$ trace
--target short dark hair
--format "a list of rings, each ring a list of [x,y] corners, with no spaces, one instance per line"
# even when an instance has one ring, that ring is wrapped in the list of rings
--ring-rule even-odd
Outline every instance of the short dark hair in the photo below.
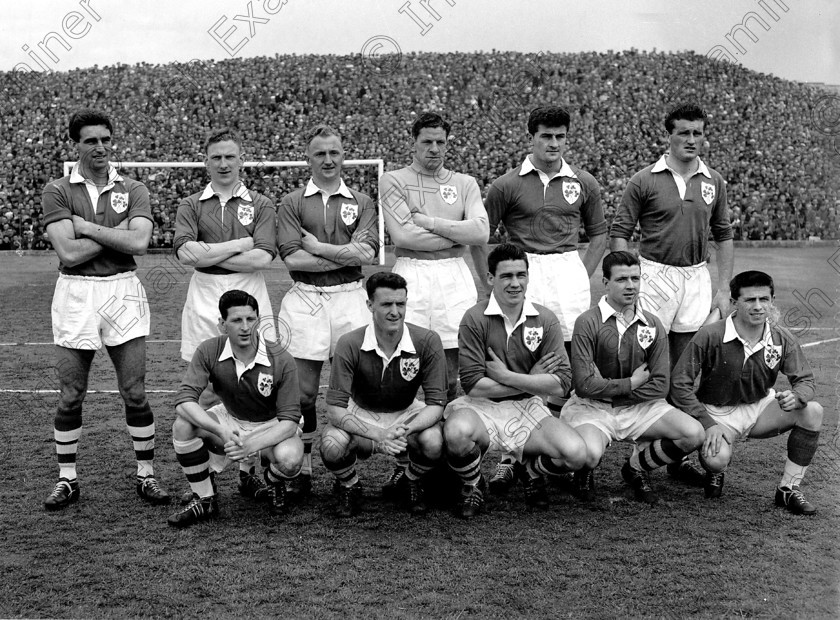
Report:
[[[774,281],[770,275],[764,272],[754,270],[750,270],[739,273],[731,279],[729,285],[731,298],[737,300],[743,288],[752,287],[769,287],[772,298],[775,294]]]
[[[640,266],[640,261],[636,255],[627,251],[613,251],[605,256],[602,262],[602,267],[603,277],[609,280],[611,278],[612,268],[615,266]]]
[[[333,128],[329,125],[322,123],[309,129],[306,133],[304,137],[306,148],[314,138],[319,136],[326,137],[335,136],[341,141],[341,135]]]
[[[407,281],[400,275],[395,273],[382,271],[384,272],[376,272],[370,275],[367,280],[365,285],[367,294],[369,299],[373,300],[375,292],[378,288],[388,288],[394,290],[407,289]]]
[[[489,254],[487,259],[488,265],[488,272],[495,276],[498,264],[503,261],[516,260],[524,260],[527,269],[529,266],[527,255],[520,247],[510,243],[503,243],[495,247]]]
[[[694,121],[699,120],[703,121],[704,132],[708,126],[708,118],[703,109],[695,104],[688,103],[682,104],[672,109],[665,118],[664,125],[668,133],[672,133],[674,126],[676,120],[681,120]]]
[[[412,137],[416,139],[423,128],[443,128],[448,138],[451,127],[451,125],[438,114],[433,112],[426,111],[419,115],[412,125],[411,130]]]
[[[237,144],[240,151],[242,150],[242,141],[240,135],[231,128],[225,127],[213,131],[207,135],[204,146],[204,151],[206,154],[211,145],[217,143],[225,141],[231,141]]]
[[[553,128],[560,127],[564,127],[568,130],[570,126],[570,116],[568,111],[562,107],[558,106],[541,106],[532,110],[529,116],[527,127],[528,127],[528,133],[533,136],[537,132],[539,125]]]
[[[219,301],[219,309],[222,319],[226,320],[228,314],[228,310],[232,307],[245,306],[250,306],[259,316],[259,306],[257,300],[251,295],[244,291],[235,289],[224,292]]]
[[[103,112],[93,109],[82,109],[72,115],[69,122],[69,137],[75,142],[79,143],[81,128],[88,126],[105,126],[109,132],[113,134],[113,127],[110,118]]]

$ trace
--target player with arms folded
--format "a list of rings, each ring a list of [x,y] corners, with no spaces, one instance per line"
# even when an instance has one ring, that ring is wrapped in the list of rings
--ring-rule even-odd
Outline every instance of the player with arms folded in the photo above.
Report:
[[[521,164],[494,181],[488,192],[486,204],[491,232],[503,223],[512,243],[524,249],[528,253],[529,267],[528,297],[533,302],[543,305],[555,314],[561,322],[566,351],[568,355],[575,321],[580,314],[590,308],[590,279],[606,249],[607,224],[602,209],[599,184],[591,174],[567,162],[563,157],[570,125],[570,114],[560,106],[542,106],[531,111],[527,125],[532,151]],[[505,493],[515,481],[512,455],[503,455],[490,482],[493,493]],[[579,231],[582,223],[590,243],[582,259],[578,253]],[[486,265],[487,246],[471,247],[476,265]],[[549,398],[549,406],[557,413],[565,395]]]
[[[60,394],[54,425],[54,435],[59,467],[59,481],[45,502],[46,510],[61,509],[79,499],[76,465],[77,448],[82,428],[82,405],[86,395],[91,364],[96,351],[104,345],[115,368],[120,394],[125,404],[126,425],[133,442],[137,464],[137,492],[144,501],[153,504],[169,504],[170,496],[159,485],[154,476],[155,420],[145,392],[146,337],[150,329],[150,312],[144,289],[135,272],[137,267],[134,256],[145,254],[152,233],[153,223],[148,191],[144,185],[131,179],[124,179],[110,163],[113,126],[106,114],[93,110],[82,110],[71,116],[68,135],[77,145],[79,159],[68,176],[46,184],[42,197],[44,219],[49,237],[60,261],[58,279],[52,304],[52,326],[57,355],[56,369],[60,385]]]
[[[427,510],[422,484],[423,478],[441,458],[443,443],[440,422],[446,400],[446,364],[440,337],[433,332],[404,321],[408,293],[406,280],[397,274],[380,272],[370,275],[366,284],[371,323],[342,336],[337,345],[326,402],[330,424],[322,430],[321,454],[325,465],[335,476],[338,499],[337,513],[341,516],[351,516],[361,509],[362,487],[356,472],[357,456],[365,458],[377,451],[392,455],[407,453],[409,461],[405,475],[409,508],[413,514],[425,514]],[[421,386],[424,402],[415,399]]]
[[[572,339],[572,372],[574,392],[563,409],[562,418],[579,433],[587,444],[587,465],[574,474],[574,492],[580,499],[589,500],[595,489],[593,472],[611,441],[632,441],[647,446],[632,455],[622,468],[622,477],[633,489],[638,500],[653,504],[657,499],[651,488],[648,472],[669,463],[678,462],[701,445],[704,437],[703,427],[693,418],[665,402],[670,385],[667,336],[658,318],[652,313],[642,309],[638,302],[640,271],[638,258],[629,252],[619,251],[607,255],[602,262],[603,281],[608,291],[598,304],[577,318]]]
[[[174,250],[180,262],[194,268],[182,313],[181,357],[189,363],[198,345],[205,340],[218,335],[217,300],[228,290],[243,290],[256,298],[266,317],[273,317],[271,306],[262,270],[268,267],[276,254],[274,205],[265,196],[247,189],[240,179],[239,171],[243,162],[241,138],[232,130],[224,128],[212,132],[205,141],[205,165],[211,181],[203,190],[184,199],[177,209]],[[266,498],[266,489],[255,473],[256,464],[253,459],[240,460],[240,493],[246,497]],[[259,327],[267,340],[274,340],[274,329],[267,323]],[[202,398],[202,404],[209,406],[219,401],[209,390]],[[185,499],[190,500],[192,494],[188,493]]]
[[[544,307],[531,303],[526,297],[528,281],[528,257],[523,250],[512,244],[500,244],[488,256],[488,279],[492,288],[491,298],[477,304],[465,314],[459,329],[460,369],[461,383],[467,395],[452,402],[446,407],[444,431],[448,463],[464,484],[458,511],[463,518],[471,518],[481,511],[485,502],[486,485],[480,470],[482,457],[490,446],[510,454],[524,464],[523,475],[527,503],[538,508],[548,507],[548,500],[544,475],[562,476],[583,467],[586,461],[586,445],[578,433],[562,420],[552,416],[543,399],[551,395],[566,395],[570,385],[571,373],[563,342],[562,328],[556,316]]]
[[[379,250],[376,206],[368,196],[347,187],[341,176],[344,152],[340,136],[332,127],[320,124],[311,129],[306,136],[306,157],[313,175],[305,187],[282,198],[278,214],[277,233],[279,251],[294,283],[282,300],[279,318],[281,324],[290,330],[291,338],[288,348],[298,366],[303,423],[304,463],[300,476],[290,484],[290,493],[299,498],[311,493],[311,449],[317,429],[316,402],[323,362],[332,358],[340,336],[369,322],[365,291],[362,286],[362,265],[371,263]]]
[[[257,453],[264,456],[271,462],[264,472],[270,512],[274,515],[286,514],[286,481],[299,473],[303,457],[303,445],[297,433],[300,418],[297,371],[294,361],[280,343],[265,341],[257,329],[259,322],[259,306],[255,298],[244,291],[232,290],[223,294],[218,302],[220,335],[202,342],[194,354],[176,397],[176,417],[173,427],[173,440],[176,456],[189,482],[193,495],[187,506],[169,517],[168,525],[181,528],[216,517],[219,513],[214,478],[231,461],[242,461]],[[222,402],[206,410],[199,403],[199,397],[210,383]]]
[[[731,459],[735,441],[744,438],[770,438],[789,431],[786,462],[781,480],[775,494],[775,503],[795,514],[814,515],[817,509],[803,496],[799,486],[816,452],[823,418],[823,407],[814,400],[815,390],[814,376],[799,344],[787,329],[770,321],[775,293],[773,280],[768,274],[758,271],[746,271],[736,275],[730,282],[731,301],[736,311],[724,320],[702,327],[692,339],[673,371],[670,393],[673,403],[699,420],[705,429],[705,439],[700,449],[701,463],[706,470],[705,496],[713,499],[721,495],[725,471]],[[788,377],[792,389],[775,392],[774,387],[779,371]],[[694,387],[699,375],[699,386]]]

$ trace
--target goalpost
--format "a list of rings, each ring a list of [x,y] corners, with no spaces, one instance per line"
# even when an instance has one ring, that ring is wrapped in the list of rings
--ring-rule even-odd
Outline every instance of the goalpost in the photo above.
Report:
[[[378,215],[379,256],[379,265],[385,265],[385,238],[384,217],[380,208],[381,202],[378,181],[384,173],[384,160],[379,158],[372,159],[361,159],[347,160],[343,162],[343,167],[377,166],[377,193],[376,200]],[[141,168],[151,169],[156,168],[166,169],[189,168],[205,168],[204,162],[130,162],[112,161],[111,163],[118,169]],[[242,168],[246,169],[253,168],[261,169],[276,168],[299,168],[308,167],[308,163],[304,161],[251,161],[243,163]],[[63,172],[65,176],[70,174],[71,169],[75,165],[76,161],[65,161],[63,165]]]

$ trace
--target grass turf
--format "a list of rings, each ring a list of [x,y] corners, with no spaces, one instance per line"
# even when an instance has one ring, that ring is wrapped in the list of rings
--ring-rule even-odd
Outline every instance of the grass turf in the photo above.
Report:
[[[687,488],[656,472],[652,480],[663,501],[653,508],[635,502],[617,473],[630,447],[614,444],[596,473],[597,499],[581,505],[561,488],[552,488],[552,507],[544,513],[526,508],[520,488],[490,502],[491,512],[467,523],[440,509],[419,520],[378,499],[376,492],[391,468],[382,456],[359,466],[368,497],[362,516],[341,521],[331,516],[330,480],[316,455],[314,496],[282,521],[270,521],[266,508],[237,495],[235,470],[221,475],[221,519],[175,532],[164,523],[174,507],[147,507],[134,493],[132,455],[117,394],[90,394],[85,404],[85,423],[79,454],[81,501],[60,513],[46,513],[41,506],[56,477],[52,430],[55,394],[3,394],[0,398],[0,477],[1,617],[36,617],[420,617],[837,617],[840,558],[837,542],[840,443],[838,439],[837,342],[806,347],[826,414],[819,450],[802,489],[820,510],[814,518],[796,517],[773,506],[773,492],[784,463],[786,437],[738,444],[720,501],[705,501],[700,490]],[[735,269],[760,268],[774,275],[783,318],[806,344],[834,338],[838,274],[830,264],[835,248],[737,249]],[[0,342],[50,342],[49,307],[55,279],[56,258],[10,256],[0,257],[0,307],[6,322]],[[152,307],[152,341],[177,340],[188,277],[166,255],[143,256],[140,271]],[[0,348],[0,385],[7,389],[47,389],[55,387],[52,346],[28,345]],[[158,476],[173,494],[187,488],[171,448],[172,394],[152,393],[149,398],[158,420]],[[184,367],[175,341],[148,344],[148,389],[175,390]],[[98,353],[91,376],[91,389],[116,389],[114,374],[106,355]],[[275,310],[291,282],[277,262],[267,276]],[[601,294],[600,273],[593,280],[593,300]],[[495,455],[484,462],[485,475],[491,474]]]

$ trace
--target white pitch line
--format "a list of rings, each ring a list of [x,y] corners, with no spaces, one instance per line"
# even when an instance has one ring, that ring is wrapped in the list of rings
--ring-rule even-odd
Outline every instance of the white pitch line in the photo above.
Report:
[[[815,342],[803,344],[800,346],[803,348],[811,347],[819,345],[833,342],[838,341],[840,341],[840,337],[836,337],[838,338],[834,338]]]
[[[54,342],[0,342],[0,346],[41,346],[54,345]],[[147,340],[146,343],[149,344],[172,343],[180,343],[180,340]]]
[[[0,393],[38,394],[55,394],[59,393],[59,390],[53,389],[0,389]],[[174,394],[178,393],[178,390],[173,390],[147,389],[146,394]],[[88,390],[86,394],[118,394],[119,390]],[[319,385],[319,389],[324,389],[328,388],[328,385]]]

